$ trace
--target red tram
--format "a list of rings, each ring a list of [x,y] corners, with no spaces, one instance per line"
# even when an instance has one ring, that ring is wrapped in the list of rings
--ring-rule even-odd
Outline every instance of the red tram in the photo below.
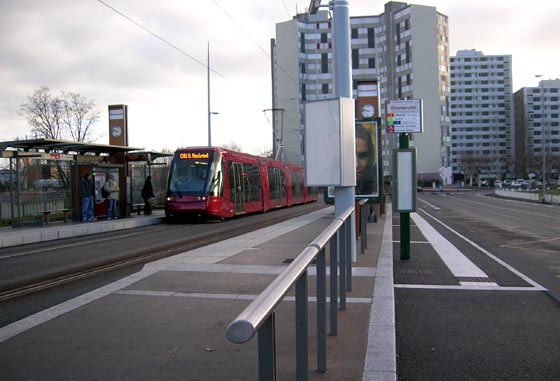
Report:
[[[214,147],[194,147],[190,148],[178,149],[174,154],[169,173],[165,206],[165,213],[168,218],[191,215],[212,217],[223,219],[246,213],[263,212],[273,209],[311,202],[317,200],[317,192],[315,188],[304,186],[304,169],[300,166],[288,164],[274,160]]]

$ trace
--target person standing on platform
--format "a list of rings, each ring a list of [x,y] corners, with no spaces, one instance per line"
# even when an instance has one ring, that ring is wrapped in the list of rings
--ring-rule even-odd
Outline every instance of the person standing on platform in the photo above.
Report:
[[[150,203],[155,196],[154,195],[153,189],[151,181],[151,176],[148,176],[142,190],[141,196],[143,199],[145,204],[144,207],[144,213],[145,215],[152,214],[152,206]]]
[[[106,198],[107,202],[107,219],[109,220],[113,219],[117,219],[116,211],[117,207],[117,202],[119,198],[119,187],[115,180],[113,174],[109,174],[108,179],[104,185],[104,190],[109,194]]]
[[[91,221],[95,221],[96,219],[93,215],[94,193],[94,187],[91,174],[90,173],[86,173],[80,183],[81,194],[82,200],[82,222]]]

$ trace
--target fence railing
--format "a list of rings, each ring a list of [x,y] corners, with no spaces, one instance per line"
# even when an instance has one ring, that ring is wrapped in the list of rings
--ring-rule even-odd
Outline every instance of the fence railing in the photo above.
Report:
[[[336,335],[338,322],[337,316],[338,310],[346,310],[346,292],[351,290],[352,278],[351,241],[351,220],[355,208],[350,207],[338,217],[311,243],[300,253],[290,265],[229,324],[226,330],[226,336],[231,342],[241,344],[247,342],[258,332],[258,358],[259,380],[276,380],[275,325],[275,311],[290,289],[295,285],[296,374],[296,380],[308,380],[308,268],[316,259],[316,279],[317,289],[316,293],[317,364],[317,371],[322,373],[327,371],[326,308],[326,269],[325,248],[329,243],[330,263],[330,335]],[[362,231],[365,232],[364,224],[366,220],[361,219]]]

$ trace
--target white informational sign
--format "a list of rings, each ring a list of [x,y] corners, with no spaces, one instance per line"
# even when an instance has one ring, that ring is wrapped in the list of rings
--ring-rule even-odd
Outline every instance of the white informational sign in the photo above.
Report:
[[[386,133],[422,133],[423,127],[422,100],[393,100],[388,102],[387,109],[387,114]]]
[[[354,100],[350,98],[337,98],[325,100],[308,102],[305,105],[305,186],[342,186],[347,187],[356,185],[356,167],[354,121]]]
[[[394,185],[395,197],[395,210],[401,212],[415,212],[416,210],[417,197],[416,178],[416,149],[396,149],[394,152],[394,161],[396,164],[396,175],[395,173],[396,180]]]

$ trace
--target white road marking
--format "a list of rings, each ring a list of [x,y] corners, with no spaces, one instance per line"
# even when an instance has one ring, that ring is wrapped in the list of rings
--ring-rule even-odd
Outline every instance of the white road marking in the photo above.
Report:
[[[438,232],[422,217],[416,213],[411,213],[411,217],[422,233],[431,244],[434,249],[455,277],[465,277],[488,278],[488,275],[472,262],[450,242]],[[497,284],[493,282],[485,282],[481,284],[492,286],[497,286]]]
[[[423,199],[419,198],[418,199],[418,200],[424,203],[433,209],[437,210],[441,210],[440,208],[430,203]]]
[[[433,285],[411,284],[395,284],[395,288],[411,289],[452,290],[457,290],[498,291],[523,291],[540,292],[544,290],[533,287],[505,287],[496,285],[492,286],[484,285],[478,285],[473,282],[468,285]]]
[[[499,258],[477,244],[463,235],[453,229],[441,221],[424,210],[421,211],[444,227],[477,249],[487,256],[495,261],[522,279],[526,282],[531,285],[539,291],[547,291],[547,289],[538,283],[522,273]]]
[[[254,300],[259,295],[247,294],[226,294],[204,293],[169,292],[163,291],[137,290],[120,290],[113,293],[115,294],[126,295],[148,296],[161,297],[171,297],[194,298],[222,299],[229,300]],[[347,298],[346,301],[353,304],[368,304],[372,302],[372,298]],[[285,296],[282,300],[284,301],[295,302],[295,296]],[[308,301],[312,302],[316,302],[317,298],[309,295]],[[330,302],[330,298],[327,296],[327,302]]]

